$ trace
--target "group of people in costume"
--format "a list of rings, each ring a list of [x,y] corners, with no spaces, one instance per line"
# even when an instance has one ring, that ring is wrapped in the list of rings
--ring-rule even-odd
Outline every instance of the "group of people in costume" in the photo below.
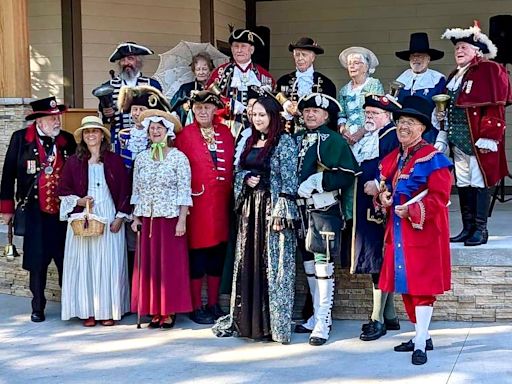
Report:
[[[13,135],[7,152],[0,190],[0,211],[7,222],[13,219],[16,200],[24,208],[31,223],[25,234],[23,267],[31,272],[32,321],[44,321],[46,276],[49,263],[55,259],[62,288],[62,319],[83,318],[85,326],[112,325],[129,311],[150,316],[149,328],[173,328],[177,313],[188,313],[194,322],[210,325],[218,337],[235,336],[290,344],[293,332],[310,334],[309,345],[320,346],[329,340],[335,291],[335,260],[349,260],[351,274],[370,274],[373,285],[373,308],[368,322],[362,325],[360,339],[369,342],[401,327],[394,306],[394,293],[401,293],[409,320],[416,326],[414,338],[395,347],[396,352],[412,352],[411,363],[425,364],[433,343],[428,331],[436,296],[450,289],[450,240],[472,246],[488,242],[487,219],[489,189],[508,173],[504,150],[505,107],[512,102],[512,93],[505,67],[490,61],[497,49],[477,25],[467,29],[448,29],[442,37],[453,41],[456,69],[447,78],[427,66],[444,55],[430,46],[426,33],[412,33],[408,50],[395,53],[411,65],[395,81],[393,94],[386,94],[382,83],[373,75],[379,62],[372,50],[354,46],[341,51],[339,60],[351,79],[336,95],[335,83],[314,68],[314,62],[325,50],[313,39],[306,36],[289,45],[296,69],[276,80],[250,57],[264,41],[249,29],[234,30],[229,38],[233,60],[215,69],[206,53],[195,56],[190,66],[197,80],[183,85],[169,103],[156,80],[142,76],[142,57],[153,51],[132,41],[118,46],[109,60],[119,62],[119,75],[111,78],[114,106],[100,106],[100,116],[86,116],[73,136],[62,130],[60,116],[66,108],[51,98],[35,101],[26,120],[34,122]],[[302,262],[311,298],[303,323],[292,324],[297,260]],[[105,228],[102,236],[86,237],[74,232],[70,225],[86,208],[104,220]],[[454,170],[464,229],[456,237],[449,238],[448,209],[452,180]],[[230,307],[226,314],[218,303],[221,281],[230,281]],[[445,110],[437,108],[432,96],[445,94],[450,97]],[[208,296],[203,302],[204,285]]]

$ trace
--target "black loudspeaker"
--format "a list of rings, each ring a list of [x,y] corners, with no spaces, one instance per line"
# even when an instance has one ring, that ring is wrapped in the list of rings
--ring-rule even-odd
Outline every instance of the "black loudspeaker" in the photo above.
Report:
[[[490,18],[489,31],[489,37],[493,43],[497,46],[498,50],[497,56],[492,60],[503,64],[512,63],[512,15],[497,15]]]
[[[260,65],[267,70],[269,69],[270,59],[270,28],[263,26],[257,26],[254,31],[257,35],[261,37],[265,45],[262,47],[260,44],[256,45],[255,53],[253,54],[252,61]]]

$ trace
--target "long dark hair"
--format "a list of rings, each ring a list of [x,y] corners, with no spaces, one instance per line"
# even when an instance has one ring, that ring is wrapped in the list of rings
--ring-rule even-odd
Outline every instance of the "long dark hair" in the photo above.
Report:
[[[266,158],[268,155],[276,146],[280,136],[284,130],[284,125],[281,118],[280,113],[282,109],[281,105],[275,100],[270,97],[259,97],[255,103],[262,105],[269,117],[268,135],[264,147],[258,155],[257,159]],[[252,134],[248,139],[244,150],[241,156],[241,164],[245,163],[246,158],[251,149],[259,141],[260,132],[251,124]]]
[[[92,156],[86,144],[83,139],[82,135],[82,140],[77,144],[76,153],[77,156],[80,160],[84,159],[88,159]],[[110,140],[104,135],[100,145],[100,160],[103,160],[103,157],[104,153],[110,150]]]

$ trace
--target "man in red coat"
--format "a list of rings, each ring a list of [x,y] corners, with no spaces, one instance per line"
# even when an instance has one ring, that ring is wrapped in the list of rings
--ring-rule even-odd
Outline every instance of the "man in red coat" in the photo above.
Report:
[[[448,77],[446,88],[448,94],[451,98],[447,110],[447,131],[441,132],[436,147],[442,150],[445,144],[449,144],[454,158],[455,172],[463,224],[463,231],[451,239],[452,242],[463,242],[467,246],[475,246],[485,244],[488,238],[487,223],[489,200],[489,189],[501,180],[508,173],[504,139],[505,135],[505,106],[512,103],[512,94],[508,75],[506,69],[503,65],[487,60],[496,56],[498,50],[488,37],[482,33],[477,22],[473,27],[466,29],[455,28],[446,30],[442,37],[452,40],[454,47],[454,54],[457,67]],[[444,114],[440,114],[439,118],[445,118]]]
[[[387,216],[384,244],[384,258],[378,287],[385,292],[397,292],[402,294],[405,308],[411,322],[415,324],[416,333],[415,338],[395,347],[396,352],[413,351],[412,364],[419,365],[427,362],[426,350],[434,349],[428,331],[436,296],[450,289],[451,277],[449,240],[448,205],[451,187],[451,161],[442,153],[422,139],[422,133],[429,129],[434,129],[431,123],[431,111],[429,103],[419,103],[422,99],[418,96],[408,96],[403,100],[402,109],[392,114],[397,122],[397,135],[401,146],[388,154],[380,164],[381,177],[380,192],[376,200],[377,205],[382,207]]]
[[[237,29],[230,34],[229,41],[233,58],[232,62],[220,66],[213,71],[207,83],[207,88],[215,82],[225,99],[227,111],[226,121],[235,139],[241,131],[250,125],[247,116],[248,91],[250,86],[262,87],[270,91],[274,89],[275,82],[270,73],[258,64],[252,63],[252,57],[257,45],[264,46],[263,40],[255,33],[247,29]]]
[[[190,318],[198,324],[213,324],[216,319],[224,314],[218,303],[219,289],[229,232],[229,210],[233,179],[234,139],[228,127],[218,122],[214,112],[219,108],[224,108],[221,100],[213,93],[207,90],[192,94],[191,99],[194,122],[177,135],[175,146],[186,155],[190,163],[192,177],[191,181],[193,202],[187,221],[193,310]],[[203,277],[207,275],[208,297],[208,306],[204,308],[201,297]]]

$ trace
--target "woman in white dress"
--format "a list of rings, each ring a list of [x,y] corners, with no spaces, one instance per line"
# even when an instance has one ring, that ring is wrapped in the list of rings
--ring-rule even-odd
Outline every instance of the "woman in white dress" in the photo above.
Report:
[[[123,221],[130,215],[130,184],[128,172],[120,156],[109,151],[110,145],[110,133],[97,116],[86,116],[82,121],[81,127],[76,130],[74,134],[78,145],[76,154],[69,159],[64,168],[58,189],[58,194],[61,200],[60,215],[62,221],[72,219],[74,214],[81,213],[88,202],[94,215],[105,219],[105,229],[103,235],[92,237],[75,236],[69,223],[66,237],[62,291],[62,321],[77,317],[84,320],[84,326],[94,326],[98,320],[105,326],[114,325],[116,320],[120,320],[122,315],[129,311],[129,291],[127,265],[127,255]]]

